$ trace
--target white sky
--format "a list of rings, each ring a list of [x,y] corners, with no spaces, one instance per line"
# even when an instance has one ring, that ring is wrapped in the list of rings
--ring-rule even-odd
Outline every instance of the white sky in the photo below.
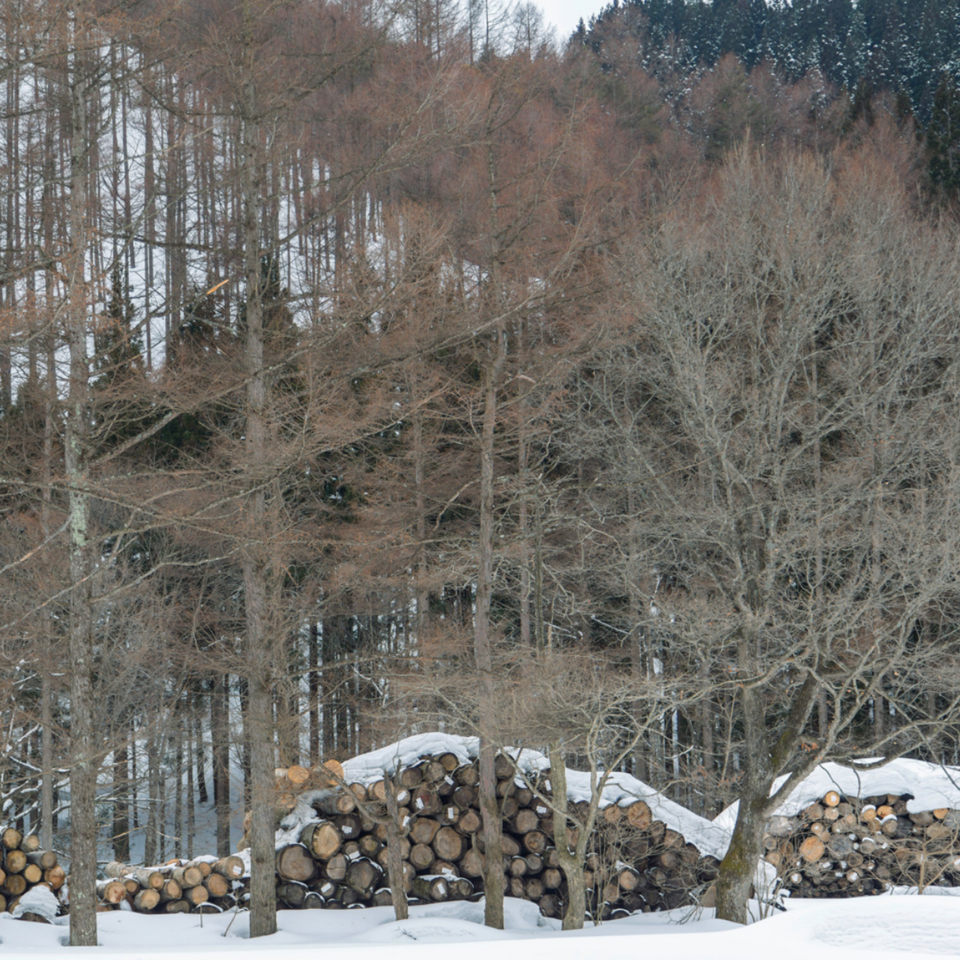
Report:
[[[589,22],[590,15],[598,14],[607,4],[607,0],[534,0],[544,13],[545,21],[554,27],[560,41],[565,40],[576,28],[578,21],[582,16],[585,23]]]

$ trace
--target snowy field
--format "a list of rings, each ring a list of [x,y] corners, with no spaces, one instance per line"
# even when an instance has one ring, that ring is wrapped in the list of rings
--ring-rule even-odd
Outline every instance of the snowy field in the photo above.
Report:
[[[698,919],[686,911],[641,915],[570,933],[559,932],[559,922],[541,918],[534,904],[517,900],[507,900],[507,930],[494,932],[482,926],[482,904],[463,902],[413,907],[408,922],[395,923],[390,907],[339,911],[284,911],[279,914],[280,932],[272,937],[249,941],[246,914],[145,916],[122,911],[99,915],[101,948],[64,949],[65,926],[20,922],[7,915],[0,916],[0,956],[5,960],[37,960],[81,954],[122,957],[128,960],[173,955],[179,960],[201,960],[216,954],[252,960],[298,960],[320,956],[325,960],[488,960],[493,949],[497,960],[672,960],[676,958],[761,958],[765,960],[832,960],[865,958],[903,960],[908,956],[960,957],[960,898],[944,896],[891,895],[849,900],[788,902],[788,910],[745,928],[713,919],[707,910]]]
[[[495,932],[483,926],[483,904],[459,902],[411,907],[411,920],[395,923],[392,908],[281,911],[278,935],[250,941],[247,913],[145,916],[127,911],[98,914],[101,947],[66,950],[67,920],[61,917],[52,925],[23,922],[0,913],[0,960],[47,960],[76,953],[136,960],[170,955],[178,960],[203,960],[211,955],[259,960],[490,960],[492,948],[498,960],[669,960],[676,958],[759,960],[903,960],[907,957],[960,957],[960,888],[930,888],[923,896],[901,887],[884,896],[841,900],[786,900],[786,912],[776,912],[746,928],[714,919],[712,911],[679,910],[631,917],[576,932],[561,933],[560,922],[541,917],[535,903],[507,899],[507,930]],[[912,796],[908,810],[960,809],[960,769],[898,759],[878,770],[824,763],[785,800],[778,813],[794,814],[832,789],[853,796],[893,793]],[[626,774],[615,774],[603,792],[602,805],[645,799],[656,817],[708,852],[721,857],[736,818],[736,804],[709,823]],[[476,755],[475,740],[433,733],[410,738],[344,763],[347,780],[367,783],[427,755],[454,752],[464,763]],[[306,794],[278,832],[278,846],[297,838],[305,820],[316,817]],[[212,808],[198,810],[197,853],[214,849]],[[589,776],[568,770],[570,799],[589,798]],[[527,774],[547,768],[546,758],[532,750],[517,755],[518,765]]]

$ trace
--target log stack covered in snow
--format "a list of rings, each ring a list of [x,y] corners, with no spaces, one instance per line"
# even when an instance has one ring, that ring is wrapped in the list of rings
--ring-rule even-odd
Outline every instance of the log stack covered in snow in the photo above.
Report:
[[[334,909],[391,902],[387,882],[387,782],[380,778],[306,795],[315,817],[295,825],[286,820],[288,841],[277,852],[277,888],[280,905],[293,908],[325,907]],[[479,771],[476,762],[448,752],[422,756],[395,771],[391,781],[406,835],[400,842],[406,893],[416,901],[443,901],[481,896],[485,851],[480,836],[481,818],[478,800]],[[717,859],[704,856],[676,830],[655,819],[647,802],[635,799],[607,804],[600,812],[585,871],[592,908],[605,916],[675,907],[688,902],[693,891],[716,876]],[[566,900],[566,883],[554,845],[548,770],[523,783],[507,756],[497,758],[497,772],[504,831],[503,852],[508,895],[537,902],[544,915],[561,916]],[[571,810],[581,821],[586,814],[586,803],[574,803]]]
[[[792,816],[775,816],[768,822],[764,843],[767,861],[776,868],[783,884],[793,895],[805,897],[847,897],[879,894],[893,885],[918,886],[960,886],[960,810],[938,808],[931,811],[907,811],[911,795],[886,794],[863,797],[848,797],[833,789]]]
[[[393,822],[402,823],[400,845],[404,889],[413,902],[434,902],[482,897],[485,849],[480,836],[479,779],[475,741],[438,735],[415,737],[343,764],[332,763],[312,770],[293,766],[278,772],[278,828],[275,866],[278,907],[343,909],[392,902],[387,883],[387,839]],[[589,843],[585,873],[589,911],[604,918],[681,906],[716,877],[722,831],[630,778],[619,774],[610,778]],[[544,757],[526,751],[520,777],[517,764],[502,754],[496,761],[497,787],[503,823],[503,863],[507,895],[535,902],[546,916],[562,916],[567,900],[567,884],[555,846],[549,770]],[[128,909],[156,914],[225,909],[246,903],[248,892],[247,859],[235,856],[219,860],[213,857],[142,867],[110,862],[97,888],[102,910]],[[569,813],[582,823],[587,815],[588,776],[567,770]],[[47,876],[38,876],[54,890],[63,882],[63,874]],[[6,854],[16,876],[22,873],[21,856]],[[575,828],[567,830],[568,843],[575,843]],[[9,882],[14,896],[22,881]],[[395,800],[397,821],[388,817]]]

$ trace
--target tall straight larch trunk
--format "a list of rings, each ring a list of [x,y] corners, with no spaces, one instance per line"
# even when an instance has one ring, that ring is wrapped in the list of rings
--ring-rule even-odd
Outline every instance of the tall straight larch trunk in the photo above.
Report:
[[[321,757],[320,699],[319,648],[319,626],[315,619],[309,626],[308,651],[308,685],[309,707],[309,749],[308,753],[311,766],[315,766],[320,763]]]
[[[196,782],[198,795],[197,799],[201,803],[207,803],[209,799],[206,776],[205,744],[203,735],[202,708],[201,698],[203,693],[199,687],[194,693],[193,700],[193,706],[192,723],[196,745],[194,758],[196,766]]]
[[[247,465],[256,485],[246,500],[246,513],[250,534],[242,560],[245,604],[248,701],[246,724],[250,743],[251,875],[250,898],[250,936],[257,937],[273,934],[277,931],[275,876],[275,761],[272,682],[273,674],[272,638],[269,631],[270,559],[264,556],[261,540],[267,525],[267,496],[261,476],[269,467],[266,445],[266,377],[264,369],[264,333],[259,232],[262,215],[262,168],[258,106],[254,69],[253,23],[248,1],[244,5],[244,52],[246,76],[242,92],[242,151],[240,176],[246,293],[245,354],[246,376],[245,421]]]
[[[496,929],[504,929],[504,875],[502,867],[502,823],[496,789],[494,724],[496,712],[490,613],[493,577],[494,489],[494,437],[497,415],[497,385],[505,357],[504,335],[501,328],[496,334],[496,358],[485,368],[483,390],[483,417],[481,435],[481,465],[479,555],[475,617],[475,657],[480,683],[479,722],[480,745],[479,760],[479,797],[482,816],[482,836],[484,847],[485,924]]]
[[[425,454],[423,432],[423,413],[418,403],[412,415],[413,433],[414,478],[417,546],[417,568],[415,593],[417,646],[421,656],[433,653],[428,644],[429,620],[429,601],[427,583],[427,547],[425,471]]]
[[[223,858],[231,853],[230,820],[229,736],[229,677],[225,674],[213,679],[210,699],[211,711],[212,769],[214,800],[216,819],[216,836],[217,856]]]
[[[53,849],[54,835],[54,779],[55,775],[53,757],[53,713],[52,706],[53,696],[49,669],[45,667],[41,683],[41,768],[40,833],[41,845],[45,850]]]
[[[41,796],[41,842],[44,849],[52,849],[54,840],[54,783],[55,775],[53,749],[53,701],[54,693],[52,675],[58,627],[56,620],[52,615],[45,618],[48,625],[45,636],[46,654],[42,678],[41,726],[42,777]],[[53,504],[52,500],[55,440],[58,430],[57,373],[56,358],[57,340],[52,331],[45,336],[46,372],[43,443],[41,525],[44,539],[49,539],[53,529]],[[42,236],[46,250],[53,249],[54,225],[53,185],[55,180],[52,159],[44,162],[44,185],[41,201]],[[48,305],[53,303],[56,295],[55,280],[52,271],[45,271],[45,300]],[[52,157],[53,134],[49,117],[44,140],[47,157]]]
[[[144,862],[148,864],[157,863],[161,855],[159,848],[159,839],[161,831],[160,820],[160,747],[157,734],[153,733],[148,737],[146,746],[147,762],[147,793],[148,809],[144,841]]]
[[[125,744],[114,751],[112,767],[113,811],[113,847],[115,860],[126,863],[130,858],[130,830],[128,797],[129,785],[129,758],[127,748]]]
[[[70,379],[64,430],[64,463],[68,488],[69,574],[71,586],[69,597],[68,652],[70,665],[71,833],[71,877],[70,946],[93,946],[97,945],[96,896],[97,828],[96,820],[97,740],[94,724],[94,627],[92,582],[95,560],[91,538],[91,498],[88,490],[89,428],[90,417],[86,266],[86,235],[88,142],[85,98],[88,89],[81,78],[81,41],[76,9],[70,8],[68,14],[72,54],[68,80],[70,101],[69,248],[65,276],[66,288],[65,335],[69,357]]]

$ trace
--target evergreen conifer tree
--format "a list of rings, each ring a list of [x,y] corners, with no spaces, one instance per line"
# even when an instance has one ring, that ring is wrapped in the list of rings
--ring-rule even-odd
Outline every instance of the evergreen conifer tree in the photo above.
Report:
[[[954,198],[960,188],[960,92],[950,77],[945,73],[935,94],[931,120],[927,128],[925,139],[925,147],[927,159],[927,175],[930,187],[944,198]]]
[[[105,312],[101,317],[94,334],[94,371],[97,376],[96,385],[102,388],[115,385],[134,376],[142,376],[144,371],[142,339],[135,326],[136,312],[130,294],[128,268],[118,260],[112,269],[110,293]]]

